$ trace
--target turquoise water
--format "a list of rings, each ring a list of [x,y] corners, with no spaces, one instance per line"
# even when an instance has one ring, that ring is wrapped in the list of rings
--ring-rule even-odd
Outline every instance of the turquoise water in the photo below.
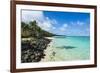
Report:
[[[50,47],[54,49],[53,50],[55,53],[52,59],[50,60],[57,61],[64,61],[68,60],[66,61],[71,60],[88,60],[90,57],[90,37],[88,36],[57,36],[53,37],[54,39],[52,41],[53,44],[51,46],[53,47]]]

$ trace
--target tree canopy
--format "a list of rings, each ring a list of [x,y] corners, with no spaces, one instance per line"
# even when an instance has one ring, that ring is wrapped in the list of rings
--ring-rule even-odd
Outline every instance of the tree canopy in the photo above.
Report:
[[[24,38],[31,37],[38,37],[36,38],[45,37],[50,37],[56,35],[54,34],[44,30],[40,27],[38,26],[36,21],[32,21],[28,23],[22,22],[21,23],[21,36],[22,38],[26,37]]]

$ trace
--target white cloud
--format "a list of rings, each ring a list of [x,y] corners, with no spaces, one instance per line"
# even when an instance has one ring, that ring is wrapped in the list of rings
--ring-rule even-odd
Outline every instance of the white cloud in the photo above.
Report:
[[[51,21],[44,21],[41,23],[42,22],[38,22],[38,24],[41,28],[42,26],[42,29],[49,30],[54,26],[49,22]]]
[[[58,22],[54,19],[50,22],[53,24],[58,24]]]
[[[42,27],[42,29],[49,31],[55,29],[57,29],[52,25],[57,24],[57,21],[54,19],[50,19],[49,17],[45,17],[43,13],[43,11],[34,11],[30,10],[32,11],[27,10],[23,10],[22,13],[22,21],[26,22],[30,22],[31,21],[36,20],[38,24],[38,26]]]
[[[51,28],[54,29],[56,29],[56,27]]]
[[[76,24],[81,26],[84,25],[84,22],[78,21],[77,20]]]
[[[61,32],[65,32],[67,30],[68,24],[63,24],[63,25],[60,29]]]
[[[85,24],[84,22],[77,20],[79,21],[72,22],[74,21],[70,22],[72,25],[77,25],[81,26]]]
[[[68,24],[63,24],[63,27],[66,28],[68,27]]]
[[[42,11],[35,11],[27,10],[23,10],[22,13],[22,21],[27,22],[34,20],[36,20],[40,21],[44,19],[44,16]]]
[[[62,27],[63,28],[60,28],[61,33],[62,32],[65,32],[66,29]]]

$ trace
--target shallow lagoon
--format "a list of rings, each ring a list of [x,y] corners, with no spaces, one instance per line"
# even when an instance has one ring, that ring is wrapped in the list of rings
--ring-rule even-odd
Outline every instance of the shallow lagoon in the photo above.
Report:
[[[90,57],[90,37],[88,36],[54,36],[52,40],[52,41],[47,48],[46,53],[45,51],[46,57],[45,56],[44,61],[64,61],[79,60],[88,60]]]

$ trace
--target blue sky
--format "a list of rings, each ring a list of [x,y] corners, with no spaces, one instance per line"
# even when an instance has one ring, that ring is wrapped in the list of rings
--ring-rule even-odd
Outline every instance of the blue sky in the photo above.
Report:
[[[35,20],[37,21],[38,25],[39,26],[43,29],[52,33],[60,35],[75,36],[89,36],[90,34],[90,14],[88,13],[70,12],[63,12],[47,11],[42,11],[26,10],[22,10],[22,21],[27,22],[29,22]]]

